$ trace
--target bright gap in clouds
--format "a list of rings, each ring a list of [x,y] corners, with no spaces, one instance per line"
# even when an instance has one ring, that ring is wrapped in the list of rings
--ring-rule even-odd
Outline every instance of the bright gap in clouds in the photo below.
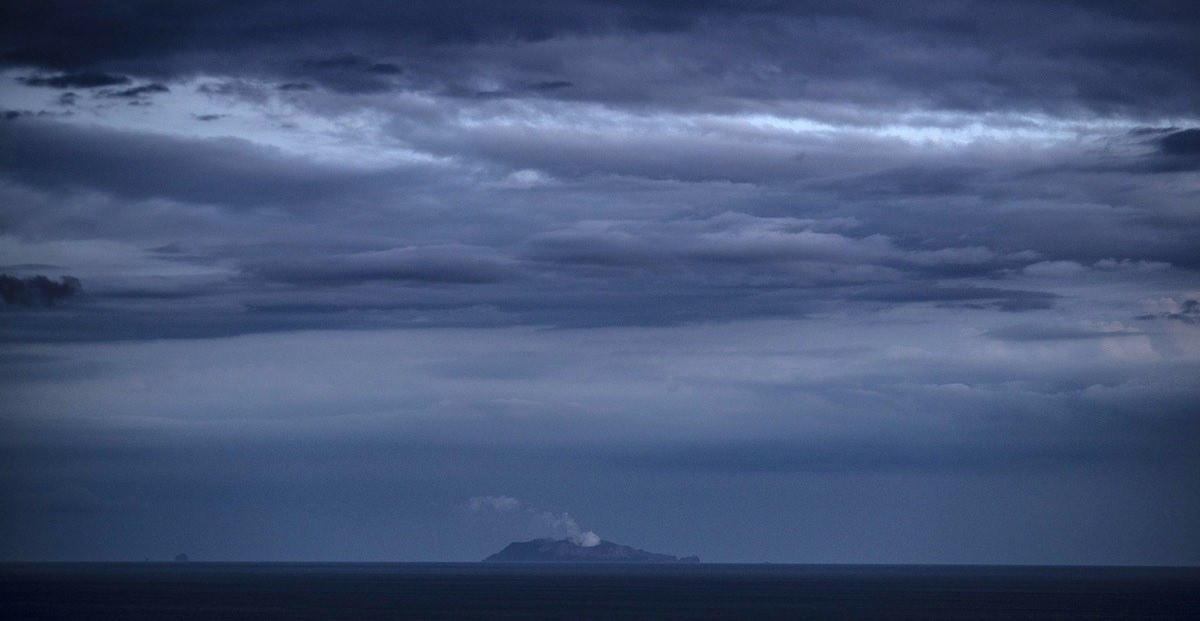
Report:
[[[346,96],[322,90],[280,91],[276,82],[247,78],[232,80],[203,75],[164,84],[170,91],[132,100],[106,98],[103,93],[152,82],[135,78],[128,84],[106,89],[77,89],[74,105],[58,103],[65,90],[25,85],[18,79],[38,74],[30,69],[11,69],[0,74],[0,109],[19,111],[49,110],[57,121],[189,138],[235,138],[326,164],[361,169],[382,169],[397,165],[454,161],[445,154],[435,154],[406,142],[402,124],[417,122],[413,114],[435,118],[432,131],[451,134],[500,128],[569,134],[597,134],[619,141],[622,136],[710,138],[723,135],[735,141],[786,143],[795,140],[833,141],[843,137],[891,137],[915,147],[956,148],[983,142],[994,144],[1014,143],[1030,147],[1085,141],[1123,134],[1147,125],[1147,120],[1116,117],[1068,118],[1029,113],[969,113],[939,110],[917,110],[887,115],[849,108],[834,116],[827,108],[818,116],[755,113],[633,112],[585,102],[511,100],[465,101],[418,90],[359,97],[353,106],[346,106]],[[1164,127],[1200,124],[1200,118],[1166,119],[1150,124]],[[820,119],[843,115],[844,124]],[[748,129],[757,135],[742,135]]]

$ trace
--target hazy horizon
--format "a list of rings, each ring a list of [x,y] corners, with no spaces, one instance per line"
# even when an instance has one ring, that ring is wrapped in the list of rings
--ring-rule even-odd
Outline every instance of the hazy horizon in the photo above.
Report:
[[[477,561],[512,542],[549,537],[607,541],[708,562],[1200,565],[1200,64],[1200,3],[917,0],[897,7],[873,2],[405,2],[16,2],[0,6],[0,561],[169,559],[181,552],[198,561]]]

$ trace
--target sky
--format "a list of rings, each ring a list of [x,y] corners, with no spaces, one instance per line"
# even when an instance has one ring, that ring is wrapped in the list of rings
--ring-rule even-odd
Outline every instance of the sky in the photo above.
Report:
[[[0,560],[165,560],[183,551],[195,560],[476,561],[517,540],[565,536],[723,562],[889,563],[1200,564],[1200,63],[1200,5],[1188,1],[636,2],[367,1],[194,2],[14,0],[0,7]]]

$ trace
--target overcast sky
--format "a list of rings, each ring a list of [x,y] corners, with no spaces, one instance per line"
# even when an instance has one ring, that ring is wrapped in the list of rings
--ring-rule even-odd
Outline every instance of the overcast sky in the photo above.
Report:
[[[195,560],[478,560],[514,540],[594,532],[606,540],[709,561],[1200,564],[1200,5],[1182,1],[691,2],[491,1],[81,2],[37,0],[0,5],[0,560],[138,560],[187,553]]]

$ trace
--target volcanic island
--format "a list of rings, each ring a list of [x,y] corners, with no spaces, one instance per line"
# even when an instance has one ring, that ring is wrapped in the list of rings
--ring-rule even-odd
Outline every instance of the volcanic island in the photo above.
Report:
[[[513,542],[500,551],[485,558],[482,562],[508,562],[521,563],[544,562],[581,563],[606,562],[615,563],[699,563],[700,559],[696,556],[677,557],[673,555],[654,553],[604,540],[600,540],[590,545],[570,538],[566,539],[543,538],[524,542]]]

